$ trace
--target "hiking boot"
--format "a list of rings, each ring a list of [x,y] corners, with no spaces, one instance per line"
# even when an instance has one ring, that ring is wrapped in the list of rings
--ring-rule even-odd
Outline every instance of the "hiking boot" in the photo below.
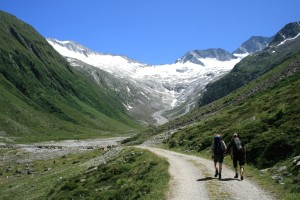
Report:
[[[245,177],[241,176],[241,180],[245,179],[243,178]]]
[[[215,171],[215,177],[214,175],[215,179],[217,177],[219,173],[218,174],[218,170]]]
[[[234,178],[238,178],[238,174],[236,173],[234,177]]]
[[[221,173],[219,173],[219,179],[221,179]]]

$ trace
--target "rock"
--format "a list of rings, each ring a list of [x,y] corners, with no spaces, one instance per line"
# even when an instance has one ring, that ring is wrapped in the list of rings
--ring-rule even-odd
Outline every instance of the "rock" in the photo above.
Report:
[[[261,173],[265,173],[269,171],[270,169],[271,168],[268,168],[260,170]]]
[[[300,168],[300,162],[299,160],[296,164],[296,167]]]
[[[297,156],[292,159],[296,160],[300,160],[300,156]]]
[[[293,158],[293,163],[294,165],[297,164],[298,161],[300,161],[300,156],[297,156]]]
[[[49,171],[53,168],[48,167],[50,168],[45,168],[44,171]]]
[[[274,175],[270,177],[278,183],[282,183],[283,182],[283,178],[281,176],[277,175]]]
[[[277,170],[277,172],[281,172],[286,170],[287,168],[287,166],[281,166],[283,167],[279,167]]]
[[[93,168],[92,168],[86,171],[85,174],[87,174],[91,172],[95,171],[99,168],[95,167]]]
[[[10,168],[9,166],[6,170],[6,172],[11,172],[12,170],[11,166]]]
[[[74,164],[76,164],[82,161],[79,160],[75,160],[71,163]]]
[[[80,182],[82,183],[86,181],[86,179],[81,179]]]

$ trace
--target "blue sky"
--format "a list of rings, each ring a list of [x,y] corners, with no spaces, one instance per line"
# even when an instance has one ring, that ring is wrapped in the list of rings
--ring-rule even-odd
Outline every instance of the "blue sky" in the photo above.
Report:
[[[244,42],[252,36],[272,36],[286,24],[291,22],[300,21],[300,0],[250,0],[246,1],[240,0],[47,0],[1,0],[0,9],[14,15],[32,26],[45,37],[55,38],[59,40],[70,40],[75,41],[91,49],[99,52],[125,55],[133,59],[149,64],[163,64],[172,63],[190,50],[213,48],[222,48],[230,52],[234,51]]]

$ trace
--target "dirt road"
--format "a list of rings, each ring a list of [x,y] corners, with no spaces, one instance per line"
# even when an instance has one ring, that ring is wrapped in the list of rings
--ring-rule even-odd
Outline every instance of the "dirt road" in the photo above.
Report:
[[[229,167],[225,166],[223,167],[222,180],[219,180],[213,177],[214,173],[213,165],[212,161],[194,156],[182,154],[158,148],[142,146],[137,146],[140,148],[147,149],[152,152],[167,159],[170,165],[169,170],[171,177],[170,186],[167,196],[169,200],[193,200],[216,199],[226,199],[269,200],[273,199],[271,195],[264,191],[258,186],[247,178],[247,170],[246,173],[245,180],[241,181],[237,179],[233,179],[234,173]],[[0,161],[24,163],[31,162],[35,160],[46,160],[51,159],[72,153],[75,153],[92,149],[103,147],[116,145],[117,146],[101,156],[97,157],[86,163],[89,166],[94,166],[107,160],[117,154],[120,148],[119,143],[123,138],[107,138],[109,139],[87,140],[76,141],[78,140],[55,142],[47,142],[29,145],[16,145],[12,147],[16,150],[11,153],[1,154]]]
[[[185,200],[223,199],[227,199],[268,200],[273,199],[272,196],[261,189],[254,183],[246,178],[242,181],[233,178],[235,172],[224,165],[221,181],[213,177],[214,173],[213,165],[213,161],[193,156],[187,155],[174,152],[157,148],[140,146],[139,148],[147,149],[154,153],[167,159],[170,165],[169,171],[171,175],[170,188],[168,195],[168,199],[181,200]]]

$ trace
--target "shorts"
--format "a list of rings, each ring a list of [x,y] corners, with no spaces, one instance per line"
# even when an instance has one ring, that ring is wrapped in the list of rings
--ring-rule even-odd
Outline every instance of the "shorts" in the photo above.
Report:
[[[223,163],[224,158],[224,154],[214,154],[214,161],[215,163],[220,162],[218,163]]]
[[[242,154],[238,155],[234,155],[233,158],[233,164],[234,168],[237,168],[239,162],[240,167],[241,166],[245,165],[245,156]]]

